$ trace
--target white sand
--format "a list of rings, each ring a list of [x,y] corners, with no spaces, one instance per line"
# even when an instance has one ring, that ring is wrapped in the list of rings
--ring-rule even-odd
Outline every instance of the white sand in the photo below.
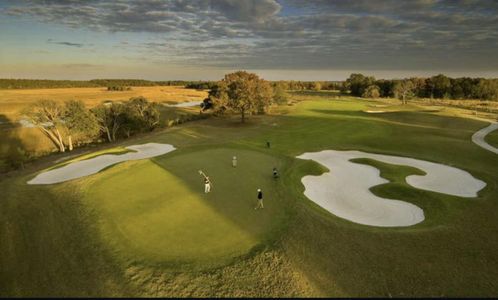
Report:
[[[485,136],[491,132],[495,130],[498,130],[498,123],[493,123],[489,125],[489,126],[482,129],[473,134],[472,139],[473,142],[479,146],[487,150],[495,153],[498,154],[498,148],[496,148],[489,144],[485,141]]]
[[[74,162],[60,168],[55,169],[40,173],[33,179],[27,182],[29,184],[50,184],[62,182],[94,174],[107,167],[124,161],[144,159],[162,155],[175,150],[173,146],[168,144],[148,143],[147,144],[128,146],[127,149],[137,151],[119,155],[111,154],[105,154],[90,159]]]
[[[370,113],[384,113],[387,111],[380,111],[370,110],[366,110],[363,112]]]
[[[326,150],[319,152],[302,154],[297,158],[313,160],[327,167],[331,171],[318,176],[306,176],[302,178],[305,189],[305,194],[308,198],[335,215],[359,224],[388,227],[399,226],[409,226],[422,222],[424,218],[423,210],[412,204],[399,200],[387,199],[374,195],[369,189],[374,186],[389,182],[380,177],[380,171],[374,167],[355,163],[348,161],[355,158],[368,158],[391,164],[411,166],[423,170],[427,175],[411,175],[406,178],[407,183],[417,188],[463,197],[475,197],[478,191],[485,187],[485,182],[476,179],[468,172],[452,167],[440,164],[409,158],[367,153],[359,151],[342,151]]]
[[[203,102],[201,101],[189,101],[187,102],[183,102],[175,104],[165,104],[165,106],[172,107],[190,107],[201,106],[199,105]]]

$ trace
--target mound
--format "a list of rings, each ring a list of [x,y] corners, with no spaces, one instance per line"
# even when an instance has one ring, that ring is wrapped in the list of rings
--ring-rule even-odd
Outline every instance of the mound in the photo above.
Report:
[[[93,177],[92,183],[87,186],[86,199],[96,207],[102,218],[101,231],[106,241],[123,257],[128,260],[142,260],[167,266],[194,268],[202,268],[223,264],[247,253],[263,241],[269,239],[282,222],[284,214],[282,197],[276,197],[277,183],[272,177],[271,171],[273,166],[279,167],[280,163],[274,157],[253,151],[229,149],[216,149],[191,152],[186,154],[176,153],[172,155],[144,161],[130,162],[116,166]],[[257,188],[262,188],[265,195],[265,210],[254,211]],[[211,178],[213,186],[211,193],[205,195],[202,177],[197,173],[200,168]],[[238,158],[238,168],[231,167],[231,159],[235,154]]]

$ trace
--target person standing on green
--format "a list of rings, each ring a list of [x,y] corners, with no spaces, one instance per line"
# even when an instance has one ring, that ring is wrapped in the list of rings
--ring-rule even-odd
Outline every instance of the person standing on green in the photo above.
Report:
[[[263,209],[264,208],[263,201],[263,194],[261,190],[261,189],[256,190],[258,191],[257,197],[258,201],[257,206],[256,205],[255,210],[259,209],[259,208]]]
[[[237,167],[237,157],[235,156],[233,156],[232,163],[232,165],[234,168]]]
[[[273,169],[273,178],[275,178],[275,179],[279,177],[278,172],[275,166]]]

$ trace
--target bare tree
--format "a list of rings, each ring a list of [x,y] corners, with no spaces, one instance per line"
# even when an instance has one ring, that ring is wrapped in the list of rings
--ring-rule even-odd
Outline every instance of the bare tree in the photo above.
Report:
[[[52,100],[42,100],[29,107],[23,112],[28,121],[41,130],[56,146],[60,152],[65,152],[65,146],[63,141],[62,134],[64,127],[64,117],[65,107]]]
[[[395,94],[399,99],[401,96],[402,102],[404,104],[408,103],[406,102],[407,98],[413,96],[413,90],[414,92],[416,86],[415,85],[410,79],[405,79],[397,82],[394,87],[394,92]]]

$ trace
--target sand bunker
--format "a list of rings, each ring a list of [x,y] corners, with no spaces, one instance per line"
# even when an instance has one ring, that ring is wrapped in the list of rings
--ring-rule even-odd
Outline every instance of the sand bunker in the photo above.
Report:
[[[409,158],[367,153],[359,151],[344,151],[326,150],[319,152],[302,154],[297,158],[313,160],[327,167],[331,171],[318,176],[306,176],[301,179],[306,189],[304,194],[310,199],[336,216],[361,224],[375,226],[391,227],[398,226],[410,226],[422,222],[424,218],[423,210],[412,204],[399,200],[387,199],[374,195],[369,189],[374,186],[389,182],[381,177],[379,170],[371,166],[350,162],[349,160],[356,158],[368,158],[387,163],[398,165],[405,165],[414,167],[424,171],[427,175],[411,175],[406,178],[407,183],[416,188],[463,197],[476,197],[478,191],[485,187],[485,182],[476,179],[468,172],[452,167],[440,164]]]
[[[200,106],[202,102],[203,101],[187,101],[189,102],[184,102],[173,104],[164,104],[165,106],[170,107],[191,107]]]
[[[498,130],[498,123],[493,123],[489,125],[489,126],[482,129],[473,134],[472,139],[473,142],[479,146],[487,150],[495,153],[498,154],[498,148],[496,148],[489,144],[485,141],[485,136],[491,132],[495,130]]]
[[[50,184],[62,182],[94,174],[107,167],[124,161],[144,159],[162,155],[175,150],[173,146],[168,144],[148,143],[146,144],[129,146],[125,148],[135,151],[120,155],[108,154],[98,156],[90,159],[74,162],[60,168],[55,169],[40,173],[33,179],[27,182],[29,184]]]
[[[370,113],[386,113],[386,111],[380,111],[370,110],[366,110],[363,112]]]

